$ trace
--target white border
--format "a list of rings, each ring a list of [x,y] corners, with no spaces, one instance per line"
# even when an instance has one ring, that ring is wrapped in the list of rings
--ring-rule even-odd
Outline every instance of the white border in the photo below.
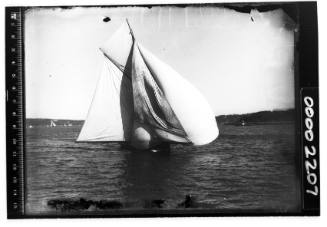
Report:
[[[22,220],[6,220],[6,172],[5,127],[5,54],[4,17],[4,6],[18,6],[27,5],[32,6],[43,5],[96,5],[119,4],[172,3],[177,3],[204,2],[198,0],[166,0],[162,1],[156,0],[136,0],[134,1],[128,0],[123,1],[113,0],[30,0],[1,0],[0,3],[1,8],[0,13],[0,49],[2,52],[0,55],[0,62],[2,67],[0,67],[0,110],[0,174],[0,226],[16,226],[33,227],[39,225],[52,227],[59,227],[77,224],[79,227],[100,226],[146,226],[157,227],[170,225],[187,226],[197,226],[201,225],[210,226],[246,226],[250,225],[254,227],[260,226],[271,227],[289,225],[293,227],[308,226],[313,227],[327,225],[326,197],[326,165],[327,161],[325,152],[327,147],[326,144],[326,119],[327,113],[326,109],[327,81],[327,74],[326,70],[327,60],[327,6],[327,1],[323,0],[318,0],[319,41],[319,72],[320,76],[319,80],[320,86],[320,138],[321,142],[320,147],[320,171],[321,189],[322,193],[321,198],[321,217],[224,217],[198,218],[133,218],[111,219],[44,219]],[[239,0],[233,1],[218,1],[206,0],[205,2],[244,2]],[[258,0],[262,3],[267,1]]]

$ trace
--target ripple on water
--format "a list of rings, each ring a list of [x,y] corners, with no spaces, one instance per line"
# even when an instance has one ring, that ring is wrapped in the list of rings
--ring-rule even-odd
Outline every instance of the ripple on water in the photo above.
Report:
[[[158,200],[165,200],[165,208],[174,208],[185,199],[185,195],[190,194],[195,198],[199,207],[225,209],[261,209],[265,211],[289,210],[296,211],[300,206],[299,180],[296,174],[294,143],[294,129],[292,125],[263,125],[247,127],[221,126],[221,136],[210,144],[199,147],[178,144],[172,145],[169,153],[138,152],[122,149],[118,143],[75,143],[80,128],[40,128],[31,130],[27,129],[27,145],[26,149],[27,173],[27,211],[31,213],[52,212],[46,204],[49,199],[82,198],[100,200],[116,200],[124,203],[125,209],[143,209],[145,201]]]

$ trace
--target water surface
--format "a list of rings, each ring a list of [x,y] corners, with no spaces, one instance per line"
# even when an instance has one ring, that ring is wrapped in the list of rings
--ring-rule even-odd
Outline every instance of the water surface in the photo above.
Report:
[[[294,125],[290,124],[279,125],[264,125],[240,127],[224,125],[220,126],[220,137],[210,144],[199,147],[187,145],[171,145],[171,152],[142,152],[123,149],[116,143],[75,143],[76,139],[80,130],[80,126],[66,127],[59,126],[54,128],[38,127],[27,129],[26,146],[27,190],[27,202],[26,209],[28,214],[48,214],[55,211],[47,206],[47,202],[51,199],[76,199],[83,198],[95,200],[117,200],[124,204],[124,209],[142,210],[146,201],[157,199],[166,200],[162,209],[175,209],[178,203],[182,202],[186,194],[190,194],[195,198],[198,208],[220,209],[227,212],[235,210],[246,211],[253,210],[267,212],[296,212],[300,207],[299,175],[297,175],[295,146]],[[90,213],[98,211],[87,211]]]

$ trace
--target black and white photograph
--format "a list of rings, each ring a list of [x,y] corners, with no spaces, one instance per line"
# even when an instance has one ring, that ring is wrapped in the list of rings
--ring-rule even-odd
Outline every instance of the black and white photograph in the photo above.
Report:
[[[23,214],[31,217],[108,216],[125,216],[226,215],[300,214],[303,208],[303,188],[302,163],[298,120],[299,53],[298,40],[301,33],[297,3],[246,3],[218,4],[159,5],[40,7],[26,7],[21,12],[23,32],[24,90],[23,129],[24,135]],[[318,194],[317,178],[309,173],[308,180],[312,186],[307,193]],[[305,98],[304,103],[310,108],[314,105],[312,99]],[[313,112],[308,111],[309,118],[313,116]]]

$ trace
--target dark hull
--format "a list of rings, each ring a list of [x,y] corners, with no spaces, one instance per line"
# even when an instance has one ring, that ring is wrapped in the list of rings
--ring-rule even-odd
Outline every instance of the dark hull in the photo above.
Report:
[[[169,152],[170,150],[170,143],[166,142],[162,142],[162,143],[151,146],[152,147],[144,150],[145,149],[138,149],[134,147],[129,143],[124,142],[126,143],[121,143],[120,145],[121,149],[132,150],[137,150],[152,151],[165,152]]]

